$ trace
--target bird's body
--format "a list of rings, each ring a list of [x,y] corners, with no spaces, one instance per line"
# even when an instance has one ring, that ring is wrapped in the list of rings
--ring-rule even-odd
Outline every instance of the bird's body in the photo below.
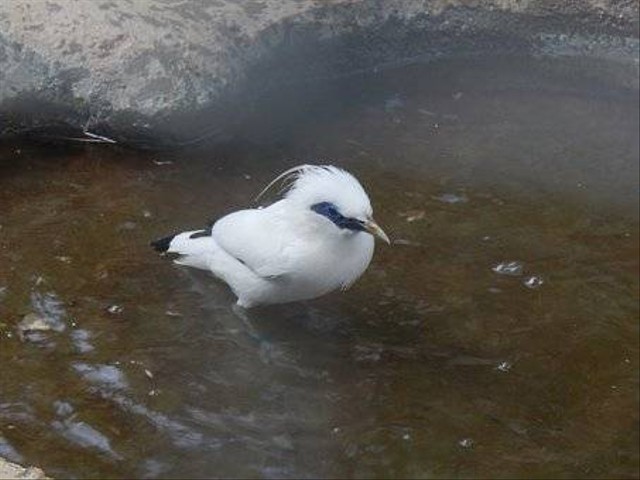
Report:
[[[371,260],[374,249],[374,240],[370,232],[389,240],[371,219],[371,206],[365,191],[352,175],[335,167],[302,166],[291,170],[280,176],[293,175],[293,183],[281,199],[265,208],[240,210],[222,217],[208,229],[185,232],[152,242],[157,251],[180,254],[175,263],[210,271],[229,286],[238,298],[238,304],[246,308],[258,305],[290,302],[314,298],[339,288],[347,288],[364,272]]]

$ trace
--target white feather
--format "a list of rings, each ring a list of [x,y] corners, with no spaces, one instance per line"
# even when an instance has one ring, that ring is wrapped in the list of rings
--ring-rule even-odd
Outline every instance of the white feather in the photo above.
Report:
[[[229,285],[238,298],[238,304],[247,307],[263,304],[282,303],[314,298],[336,289],[348,287],[364,272],[371,260],[374,248],[374,239],[369,233],[338,228],[331,220],[310,209],[312,205],[323,202],[332,202],[344,216],[365,220],[371,218],[372,210],[368,196],[356,178],[347,172],[336,167],[303,165],[289,170],[268,185],[261,195],[281,178],[291,181],[282,198],[265,208],[241,210],[222,217],[213,225],[210,236],[185,232],[175,236],[170,243],[168,252],[182,255],[176,262],[183,265],[208,270]]]

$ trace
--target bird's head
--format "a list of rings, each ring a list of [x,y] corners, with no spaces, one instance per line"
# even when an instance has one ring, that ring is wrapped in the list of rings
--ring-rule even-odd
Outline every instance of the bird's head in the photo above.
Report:
[[[355,232],[363,231],[378,237],[389,244],[389,238],[373,219],[371,203],[368,196],[360,183],[354,176],[342,169],[332,166],[301,165],[288,170],[279,176],[267,186],[261,195],[280,179],[290,178],[291,182],[284,196],[288,200],[325,218],[333,223],[335,227],[341,230]]]

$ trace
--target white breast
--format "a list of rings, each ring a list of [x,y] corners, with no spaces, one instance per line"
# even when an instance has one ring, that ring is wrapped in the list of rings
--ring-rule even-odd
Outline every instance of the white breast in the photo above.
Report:
[[[334,290],[350,286],[366,269],[372,258],[374,247],[374,240],[372,236],[363,232],[340,231],[330,222],[313,212],[290,208],[285,200],[262,210],[248,210],[234,213],[220,220],[213,228],[213,237],[221,248],[242,262],[243,267],[235,266],[234,271],[237,275],[219,271],[216,260],[212,258],[211,270],[230,284],[242,304],[247,305],[289,302],[314,298]],[[250,270],[253,274],[249,278],[245,270]],[[240,243],[239,236],[249,240]]]
[[[311,298],[322,295],[338,288],[347,288],[361,276],[368,266],[372,258],[374,249],[374,238],[365,233],[349,233],[348,234],[319,239],[315,242],[308,244],[306,254],[295,263],[300,267],[291,272],[291,284],[288,288],[292,288],[305,298]]]

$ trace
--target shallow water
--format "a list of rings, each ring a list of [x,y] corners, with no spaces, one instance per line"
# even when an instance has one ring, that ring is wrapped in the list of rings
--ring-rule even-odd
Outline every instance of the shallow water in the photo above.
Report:
[[[0,153],[0,456],[43,467],[52,477],[95,477],[636,477],[638,473],[638,91],[595,75],[584,62],[501,59],[435,63],[334,82],[306,100],[303,114],[270,123],[268,115],[255,122],[255,131],[225,145],[160,155],[96,147],[60,148],[5,144]],[[149,250],[148,240],[172,231],[195,227],[248,203],[274,174],[295,163],[332,162],[353,170],[368,188],[378,220],[396,243],[390,248],[379,244],[372,266],[351,290],[309,302],[252,310],[244,319],[232,310],[233,295],[206,275],[172,265]],[[29,312],[44,318],[46,329],[18,334]],[[284,117],[292,114],[283,101]]]

